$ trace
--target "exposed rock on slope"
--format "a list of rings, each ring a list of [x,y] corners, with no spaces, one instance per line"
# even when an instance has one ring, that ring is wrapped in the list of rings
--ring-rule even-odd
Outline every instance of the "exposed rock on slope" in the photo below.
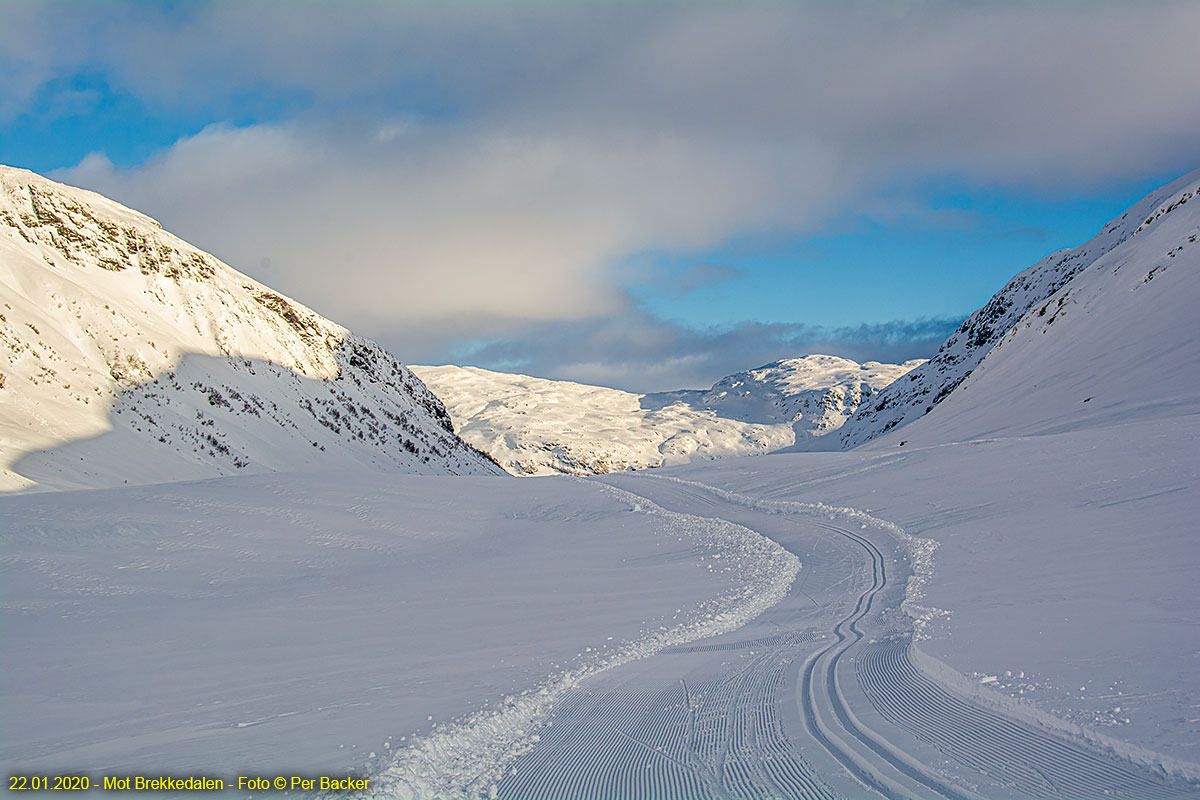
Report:
[[[725,377],[707,391],[667,393],[647,396],[647,401],[654,402],[670,398],[684,401],[695,407],[711,410],[726,418],[756,423],[786,423],[792,425],[799,440],[828,433],[842,426],[862,403],[924,361],[912,360],[899,365],[868,362],[861,364],[848,359],[826,355],[810,355],[799,358],[786,359]]]
[[[1179,304],[1195,294],[1200,212],[1200,169],[1147,196],[1083,246],[1054,253],[1019,274],[960,326],[932,359],[893,383],[860,408],[838,434],[842,446],[854,447],[930,414],[949,398],[961,396],[975,380],[977,368],[999,372],[1003,361],[1008,382],[988,381],[988,393],[971,389],[975,421],[969,426],[958,425],[952,433],[945,413],[935,413],[921,429],[929,434],[940,425],[944,436],[964,438],[993,435],[1000,430],[1034,430],[1048,426],[1052,418],[1065,425],[1075,415],[1094,415],[1097,406],[1083,406],[1089,398],[1142,392],[1144,401],[1133,405],[1151,406],[1195,372],[1196,305]],[[1047,393],[1070,386],[1069,408]],[[1192,362],[1190,373],[1178,359],[1185,351]],[[967,402],[955,402],[960,422]],[[1027,412],[1020,421],[1014,409],[1019,406]],[[1172,363],[1162,362],[1168,352]]]
[[[766,453],[836,429],[854,410],[858,403],[921,362],[913,361],[902,365],[864,364],[829,356],[816,355],[782,361],[727,377],[710,389],[641,395],[603,387],[496,372],[470,367],[412,367],[447,404],[460,437],[493,455],[507,470],[517,475],[593,474],[679,463],[699,458]]]
[[[355,335],[162,230],[155,221],[96,194],[58,184],[24,170],[0,168],[0,487],[89,487],[278,470],[333,469],[356,466],[430,474],[499,472],[490,460],[457,438],[442,403],[405,367],[375,343]]]

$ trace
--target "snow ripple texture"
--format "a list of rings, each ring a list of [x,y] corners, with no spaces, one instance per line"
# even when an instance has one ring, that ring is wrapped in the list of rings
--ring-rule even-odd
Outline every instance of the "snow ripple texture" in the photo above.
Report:
[[[484,709],[465,719],[439,729],[398,754],[372,779],[370,797],[401,799],[495,797],[511,762],[537,745],[554,705],[589,677],[666,649],[735,630],[784,599],[801,567],[799,559],[759,533],[729,522],[672,512],[624,490],[605,485],[604,490],[629,503],[633,510],[662,518],[661,534],[691,543],[706,558],[733,572],[736,586],[703,605],[682,624],[645,631],[643,637],[551,677],[523,694],[506,698],[501,707]]]

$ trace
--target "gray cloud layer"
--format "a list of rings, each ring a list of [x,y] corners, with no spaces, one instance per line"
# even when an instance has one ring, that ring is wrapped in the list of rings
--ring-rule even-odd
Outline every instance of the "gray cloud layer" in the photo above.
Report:
[[[121,171],[99,153],[59,176],[106,193],[157,216],[167,227],[331,316],[392,342],[401,355],[467,337],[518,337],[575,324],[589,342],[614,319],[629,322],[640,314],[623,289],[622,258],[647,250],[697,252],[744,232],[807,233],[850,209],[886,218],[914,213],[897,185],[937,175],[1068,193],[1200,161],[1200,84],[1194,76],[1194,32],[1200,29],[1200,5],[1193,3],[841,3],[837,4],[249,3],[175,4],[168,12],[123,2],[54,4],[15,1],[0,7],[0,118],[22,112],[47,79],[83,68],[103,70],[113,85],[167,111],[187,108],[220,120],[287,93],[303,98],[304,112],[275,123],[239,128],[215,125],[133,170]],[[753,344],[747,337],[699,337],[712,348]],[[680,336],[676,359],[704,360]]]
[[[727,328],[696,329],[659,319],[636,308],[620,316],[570,323],[543,323],[519,338],[507,338],[459,351],[456,360],[464,363],[558,379],[618,387],[641,393],[687,388],[706,388],[720,377],[784,358],[811,353],[830,353],[860,361],[875,360],[894,363],[931,356],[962,321],[956,318],[926,319],[828,329],[803,324],[747,322]]]

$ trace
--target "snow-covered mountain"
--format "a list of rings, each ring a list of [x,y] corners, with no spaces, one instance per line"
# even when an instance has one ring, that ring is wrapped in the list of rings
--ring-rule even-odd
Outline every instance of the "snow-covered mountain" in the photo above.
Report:
[[[165,231],[155,221],[92,192],[64,186],[22,169],[0,168],[0,489],[91,487],[279,470],[334,469],[355,466],[428,474],[500,472],[489,459],[457,438],[442,403],[405,367],[382,348],[260,284]]]
[[[984,306],[968,318],[931,359],[867,401],[838,433],[844,447],[853,447],[929,415],[929,419],[900,436],[940,441],[1065,430],[1094,421],[1152,415],[1171,408],[1177,414],[1181,403],[1194,409],[1200,352],[1197,330],[1200,251],[1200,173],[1200,169],[1148,195],[1083,246],[1054,253],[1017,275]]]
[[[714,411],[724,418],[760,423],[786,423],[792,425],[799,439],[823,435],[838,428],[853,415],[860,404],[925,361],[911,360],[899,365],[874,362],[859,363],[841,357],[826,355],[809,355],[802,357],[782,360],[722,378],[709,390],[664,393],[646,396],[650,402],[681,400],[695,407]]]
[[[832,356],[814,355],[787,359],[723,378],[709,390],[690,390],[641,395],[604,387],[454,366],[416,366],[412,368],[446,404],[460,437],[489,453],[509,471],[517,475],[594,474],[680,463],[699,458],[766,453],[836,430],[855,410],[858,404],[922,362],[913,360],[902,365],[856,362]]]

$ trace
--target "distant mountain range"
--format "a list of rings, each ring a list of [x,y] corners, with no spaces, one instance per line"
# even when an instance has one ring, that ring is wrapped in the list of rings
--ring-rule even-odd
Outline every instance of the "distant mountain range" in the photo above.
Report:
[[[488,457],[458,439],[441,401],[387,351],[255,281],[165,231],[154,220],[93,193],[61,185],[24,170],[0,166],[0,489],[97,487],[281,470],[324,470],[355,466],[424,474],[503,474]]]
[[[1032,435],[1159,413],[1193,413],[1200,365],[1197,325],[1200,212],[1200,169],[1152,193],[1082,246],[1050,255],[1017,275],[953,334],[931,360],[892,365],[815,355],[783,360],[725,377],[708,389],[640,395],[603,387],[453,366],[406,368],[386,351],[164,231],[156,221],[95,194],[59,184],[21,169],[0,168],[0,489],[95,487],[279,470],[321,470],[356,467],[428,474],[594,474],[724,456],[807,450],[947,442],[998,435]]]
[[[817,355],[780,361],[723,378],[710,389],[638,395],[605,388],[452,366],[413,368],[446,403],[459,433],[516,474],[593,473],[658,466],[696,458],[763,453],[780,449],[821,450],[853,448],[878,439],[898,447],[910,440],[937,443],[993,436],[1046,433],[1125,419],[1131,411],[1142,416],[1193,410],[1200,367],[1200,242],[1200,173],[1199,169],[1149,195],[1082,246],[1052,254],[1017,275],[985,305],[969,317],[930,360],[888,366]]]
[[[701,458],[760,454],[812,441],[838,428],[867,399],[922,362],[913,360],[902,365],[857,362],[832,356],[814,355],[787,359],[723,378],[710,389],[640,395],[609,388],[456,366],[411,367],[446,404],[460,437],[493,455],[509,472],[520,475],[572,474],[582,475],[659,466]]]

